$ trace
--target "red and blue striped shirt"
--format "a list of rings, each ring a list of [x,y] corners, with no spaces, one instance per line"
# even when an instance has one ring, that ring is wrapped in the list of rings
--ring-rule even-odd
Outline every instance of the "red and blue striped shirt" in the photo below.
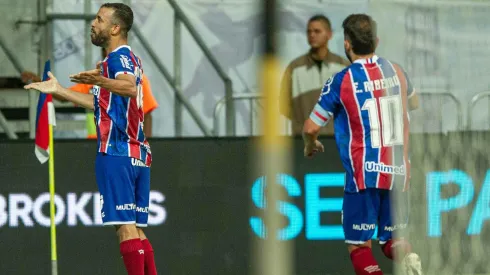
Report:
[[[415,92],[404,70],[398,65],[376,55],[369,59],[359,59],[327,81],[324,86],[318,102],[309,117],[317,124],[323,126],[327,124],[330,118],[334,117],[334,129],[337,145],[346,173],[345,192],[355,192],[369,188],[386,189],[390,190],[396,187],[408,188],[408,184],[410,176],[410,161],[408,155],[409,127],[408,98]]]
[[[127,74],[134,75],[136,79],[137,91],[137,97],[127,97],[116,94],[104,88],[95,85],[93,89],[94,99],[94,110],[98,141],[98,152],[102,152],[109,155],[130,157],[141,160],[149,167],[152,160],[150,147],[143,132],[143,125],[144,117],[142,99],[143,95],[141,82],[143,73],[140,59],[134,55],[129,46],[123,45],[111,52],[104,60],[101,67],[101,74],[106,78],[114,79],[121,74]]]

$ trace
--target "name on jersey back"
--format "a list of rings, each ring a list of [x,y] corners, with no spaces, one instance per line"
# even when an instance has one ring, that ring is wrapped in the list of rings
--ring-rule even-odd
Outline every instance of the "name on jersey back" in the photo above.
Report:
[[[364,90],[360,89],[358,89],[359,85],[359,82],[354,82],[356,93],[369,92],[373,92],[377,90],[382,90],[400,86],[400,81],[397,75],[394,75],[396,76],[386,78],[367,81],[364,81],[363,84]]]

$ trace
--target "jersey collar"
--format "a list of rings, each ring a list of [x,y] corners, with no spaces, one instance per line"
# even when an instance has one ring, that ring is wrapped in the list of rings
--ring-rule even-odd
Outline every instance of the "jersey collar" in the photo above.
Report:
[[[123,48],[128,48],[131,52],[131,47],[128,45],[122,45],[118,47],[111,52],[112,53],[117,51]],[[107,61],[108,57],[110,53],[104,58],[103,62]]]
[[[131,47],[128,45],[122,45],[118,47],[111,52],[115,52],[123,48],[128,48],[131,52]]]
[[[367,59],[358,59],[353,62],[354,63],[365,64],[376,63],[378,59],[378,56],[377,55],[373,55],[371,58]]]

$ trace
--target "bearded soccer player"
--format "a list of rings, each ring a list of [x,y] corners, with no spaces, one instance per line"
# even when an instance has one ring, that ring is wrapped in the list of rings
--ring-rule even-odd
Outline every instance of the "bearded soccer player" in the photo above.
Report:
[[[53,74],[49,72],[50,80],[26,85],[25,89],[35,89],[45,93],[50,93],[81,106],[94,110],[96,123],[98,145],[95,170],[98,187],[101,195],[101,204],[103,224],[115,226],[120,243],[120,252],[129,275],[157,275],[153,250],[142,229],[147,226],[150,188],[150,167],[152,159],[149,145],[143,132],[143,116],[141,82],[143,73],[140,59],[135,56],[127,44],[127,38],[133,22],[133,12],[129,6],[119,3],[107,3],[102,5],[92,23],[91,38],[93,44],[104,48],[109,54],[100,65],[101,68],[69,76],[73,82],[94,85],[93,94],[84,94],[72,91],[61,86]]]
[[[418,104],[417,96],[404,70],[398,65],[376,55],[375,51],[378,41],[376,34],[376,24],[367,14],[352,14],[343,21],[345,52],[352,64],[328,80],[324,86],[318,102],[304,125],[303,134],[305,144],[304,153],[308,158],[324,150],[323,146],[317,139],[320,129],[334,117],[334,129],[337,146],[346,172],[342,213],[342,221],[345,238],[356,275],[375,275],[383,274],[371,250],[371,241],[377,224],[378,228],[377,237],[385,256],[399,263],[407,275],[422,275],[419,255],[411,252],[408,241],[400,238],[408,223],[408,186],[410,178],[410,162],[408,157],[409,125],[409,111],[417,108]]]
[[[158,107],[158,103],[153,95],[151,88],[151,83],[144,73],[141,80],[143,96],[143,102],[144,122],[143,131],[146,138],[152,137],[152,112]],[[95,127],[94,118],[94,113],[88,110],[86,119],[87,121],[87,138],[92,139],[97,139],[97,135]],[[40,77],[34,73],[29,71],[24,71],[21,75],[21,80],[26,84],[33,82],[38,82],[42,81]],[[93,85],[79,83],[68,88],[76,92],[88,94],[92,92]],[[104,48],[101,48],[101,56],[103,60],[107,55]],[[62,98],[55,96],[55,99],[62,101],[67,101]]]

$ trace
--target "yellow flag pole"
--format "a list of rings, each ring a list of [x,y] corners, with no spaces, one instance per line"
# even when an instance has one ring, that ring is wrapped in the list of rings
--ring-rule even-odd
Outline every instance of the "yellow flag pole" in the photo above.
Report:
[[[51,265],[52,270],[51,275],[58,275],[57,258],[57,243],[56,239],[55,206],[55,184],[54,161],[54,147],[53,126],[55,118],[54,107],[52,103],[48,103],[49,121],[49,181],[50,203],[50,220],[51,224],[50,228],[51,250]]]
[[[285,201],[289,199],[281,192],[280,181],[284,180],[281,174],[290,173],[291,167],[290,157],[291,139],[286,137],[281,137],[280,124],[280,84],[280,63],[277,57],[276,18],[277,5],[281,1],[271,0],[266,0],[262,2],[264,6],[264,15],[263,26],[265,34],[264,45],[264,51],[261,64],[261,72],[260,76],[261,88],[264,98],[264,107],[262,123],[263,135],[260,140],[259,147],[259,158],[257,163],[261,163],[259,169],[265,173],[266,184],[265,193],[265,200],[267,205],[264,215],[264,222],[267,227],[265,234],[265,240],[259,244],[257,254],[261,256],[257,261],[259,270],[254,270],[254,274],[267,275],[291,275],[293,270],[293,242],[281,240],[280,230],[283,220],[277,207],[279,201]]]

